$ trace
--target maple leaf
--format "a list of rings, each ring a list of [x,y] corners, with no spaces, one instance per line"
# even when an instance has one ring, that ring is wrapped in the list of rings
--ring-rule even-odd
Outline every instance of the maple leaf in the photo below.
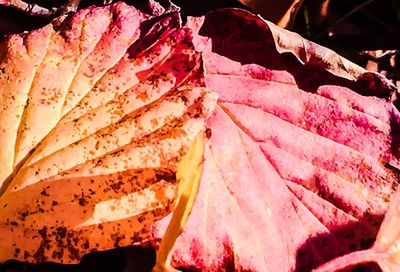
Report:
[[[206,146],[204,168],[198,196],[187,224],[173,249],[172,264],[176,267],[207,271],[235,270],[256,271],[309,271],[325,261],[354,250],[368,248],[372,243],[387,208],[389,199],[398,182],[399,160],[397,134],[399,130],[399,113],[389,101],[375,97],[368,97],[360,94],[389,96],[392,89],[387,81],[378,75],[369,73],[326,49],[276,27],[245,11],[226,9],[212,12],[201,18],[189,18],[187,25],[200,34],[194,38],[196,47],[203,55],[206,86],[219,94],[217,107],[207,124],[211,138]],[[161,238],[169,217],[156,223],[153,228],[155,244]],[[292,54],[281,54],[277,51],[288,52]]]
[[[193,142],[199,147],[197,138],[203,134],[205,120],[212,110],[216,99],[216,95],[203,87],[199,52],[194,51],[189,28],[178,28],[180,18],[173,12],[157,19],[121,2],[105,7],[89,7],[69,17],[58,19],[41,29],[22,35],[11,35],[2,43],[1,82],[0,142],[4,148],[0,152],[0,180],[3,188],[0,197],[0,261],[15,259],[33,262],[54,261],[62,263],[77,263],[85,253],[134,244],[144,244],[149,237],[148,229],[153,222],[169,214],[178,204],[178,211],[186,213],[191,209],[189,204],[180,204],[183,196],[193,200],[197,187],[188,185],[188,176],[198,176],[197,167],[182,174],[181,163],[187,166],[185,156]],[[194,157],[201,162],[203,152],[197,147]]]

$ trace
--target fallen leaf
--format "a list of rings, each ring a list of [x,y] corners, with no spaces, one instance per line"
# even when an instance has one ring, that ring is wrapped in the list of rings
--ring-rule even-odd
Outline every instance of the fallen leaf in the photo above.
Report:
[[[400,190],[393,195],[393,196],[376,238],[376,240],[372,248],[366,250],[353,252],[349,254],[339,257],[329,262],[314,270],[316,272],[324,272],[337,271],[354,266],[361,263],[368,262],[375,262],[379,264],[383,272],[392,272],[399,271],[400,267],[400,250],[398,245],[399,243],[400,231],[398,227],[400,220],[399,212],[400,196]]]
[[[172,266],[207,271],[245,270],[258,271],[308,271],[333,258],[358,250],[368,250],[373,242],[399,179],[399,113],[389,100],[395,88],[384,78],[354,65],[328,50],[281,29],[245,11],[228,9],[215,11],[204,17],[188,18],[186,27],[180,27],[179,15],[172,9],[170,13],[150,0],[146,5],[149,15],[121,3],[101,8],[89,7],[66,19],[25,35],[13,35],[1,43],[4,54],[0,67],[3,97],[0,127],[2,146],[6,147],[1,155],[2,193],[0,199],[0,262],[11,258],[33,262],[52,261],[72,264],[89,252],[128,245],[142,245],[149,242],[160,248],[159,267],[165,268],[170,255]],[[194,138],[204,133],[208,139],[204,144],[204,162],[200,163],[203,153],[187,151],[200,146]],[[105,27],[98,32],[83,31],[90,21]],[[187,222],[186,217],[196,194],[196,184],[203,168],[197,196]],[[79,39],[85,33],[93,35],[91,39]],[[216,95],[209,90],[217,91],[219,98],[214,110]],[[192,164],[189,172],[178,170]]]
[[[204,123],[215,105],[216,95],[203,87],[200,54],[194,50],[190,28],[179,28],[179,18],[174,11],[156,18],[123,3],[117,3],[106,7],[90,7],[63,19],[57,19],[44,28],[22,35],[10,35],[2,44],[2,56],[0,82],[2,89],[0,124],[2,150],[0,154],[2,191],[0,197],[0,262],[11,259],[39,262],[50,261],[62,263],[77,263],[85,253],[135,244],[140,245],[148,242],[150,224],[170,213],[178,200],[178,210],[190,211],[190,202],[182,204],[179,199],[191,192],[189,199],[193,199],[197,187],[185,190],[178,189],[192,180],[181,174],[181,163],[187,164],[184,156],[198,135],[204,133]],[[177,221],[184,222],[178,213]],[[196,155],[201,159],[203,153]]]
[[[226,9],[212,12],[201,18],[189,18],[187,25],[200,34],[194,38],[196,47],[203,55],[206,86],[220,94],[216,109],[207,123],[210,139],[206,146],[204,168],[198,196],[187,224],[173,248],[172,266],[205,271],[308,271],[333,258],[352,251],[366,249],[372,244],[388,205],[389,199],[398,182],[399,155],[398,150],[399,113],[387,99],[393,90],[386,80],[346,61],[349,66],[335,63],[340,57],[328,50],[315,44],[310,47],[287,47],[287,54],[280,54],[275,42],[277,37],[290,38],[294,34],[276,28],[245,11]],[[154,243],[160,241],[170,216],[153,225]],[[317,62],[312,57],[301,63],[297,51],[309,56],[319,55]],[[296,44],[311,44],[297,36]],[[385,98],[370,97],[375,94]]]
[[[159,271],[169,271],[173,270],[170,262],[172,250],[171,250],[177,238],[180,234],[186,223],[193,206],[198,190],[203,169],[204,153],[204,145],[205,141],[204,137],[204,133],[199,133],[189,150],[183,157],[178,165],[177,174],[177,179],[179,180],[178,193],[178,199],[169,225],[160,244],[159,248],[156,255],[156,263],[153,269],[154,272]]]

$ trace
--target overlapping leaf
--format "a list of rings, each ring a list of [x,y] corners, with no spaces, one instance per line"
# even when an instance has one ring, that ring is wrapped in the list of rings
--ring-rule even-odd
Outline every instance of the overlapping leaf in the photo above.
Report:
[[[88,8],[67,19],[26,35],[13,35],[3,42],[0,83],[2,87],[0,140],[3,148],[0,152],[0,180],[4,180],[0,202],[0,261],[12,258],[34,261],[76,262],[87,252],[132,244],[141,244],[151,237],[156,245],[163,236],[176,194],[177,165],[199,131],[205,130],[208,138],[200,190],[188,222],[173,249],[172,264],[197,270],[307,271],[330,259],[352,251],[366,249],[372,244],[398,180],[399,154],[398,150],[399,113],[387,99],[392,88],[382,77],[368,73],[331,52],[288,32],[284,32],[254,16],[240,10],[220,10],[201,18],[190,18],[186,27],[180,29],[178,14],[173,12],[154,18],[124,4],[115,4],[104,8]],[[208,89],[216,90],[220,98],[213,112],[215,96]]]
[[[11,258],[37,262],[48,260],[67,263],[78,262],[84,253],[126,245],[144,243],[148,237],[148,227],[156,220],[165,216],[173,209],[177,188],[177,165],[199,132],[204,131],[204,123],[215,102],[215,95],[201,87],[200,54],[194,50],[189,28],[178,28],[179,19],[176,13],[170,13],[153,21],[146,30],[144,24],[152,17],[122,3],[101,8],[91,7],[65,19],[56,21],[42,29],[23,35],[12,35],[2,43],[1,82],[0,138],[3,148],[1,152],[1,180],[3,184],[0,200],[0,262]]]
[[[374,262],[378,263],[384,272],[392,272],[400,270],[399,249],[398,245],[399,241],[399,230],[398,226],[399,220],[399,207],[400,195],[398,191],[397,193],[393,194],[390,205],[381,226],[374,244],[370,249],[352,252],[346,255],[337,258],[329,262],[314,270],[316,272],[324,272],[337,271],[357,265],[364,262]]]
[[[187,25],[200,31],[195,46],[203,52],[206,86],[217,91],[220,97],[215,111],[207,123],[211,136],[205,155],[204,171],[196,204],[183,233],[175,245],[173,261],[175,266],[212,271],[230,270],[269,271],[307,271],[332,258],[354,250],[368,248],[372,243],[387,207],[390,196],[398,183],[398,168],[399,164],[397,135],[399,127],[399,113],[390,102],[374,97],[367,97],[359,94],[387,95],[391,91],[380,86],[389,86],[381,77],[365,73],[359,67],[347,65],[325,70],[339,58],[329,59],[333,52],[313,44],[313,48],[296,48],[300,55],[310,56],[305,66],[290,54],[279,55],[275,47],[274,38],[285,39],[285,32],[277,33],[257,17],[238,10],[214,11],[203,18],[190,18]],[[163,225],[169,221],[166,217],[154,229],[156,240],[162,235]],[[285,45],[288,41],[282,40],[280,45]],[[328,58],[324,58],[324,49]]]

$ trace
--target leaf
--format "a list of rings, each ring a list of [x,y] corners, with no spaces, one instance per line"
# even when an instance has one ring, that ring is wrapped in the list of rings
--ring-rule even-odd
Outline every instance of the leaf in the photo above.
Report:
[[[157,252],[156,263],[153,271],[171,271],[170,261],[171,255],[171,250],[177,238],[180,234],[187,221],[187,219],[192,208],[197,194],[203,168],[204,140],[204,136],[201,132],[196,138],[189,150],[182,159],[178,166],[177,177],[180,182],[178,188],[178,200],[172,216],[171,222],[167,229],[159,248]]]
[[[377,262],[384,272],[392,272],[400,270],[400,252],[398,247],[400,232],[398,227],[400,219],[399,212],[400,191],[393,194],[390,204],[378,233],[374,244],[371,249],[353,252],[335,259],[314,270],[315,272],[336,271],[365,262]]]
[[[133,244],[140,245],[147,243],[150,225],[170,213],[178,200],[190,192],[189,199],[193,199],[197,187],[181,191],[181,186],[187,186],[188,177],[179,170],[190,147],[195,143],[197,158],[203,158],[195,136],[204,133],[206,120],[214,107],[216,95],[205,88],[202,80],[200,54],[193,48],[191,31],[187,28],[179,28],[179,18],[175,11],[155,18],[123,3],[118,3],[105,7],[90,7],[63,19],[57,19],[44,28],[21,35],[10,35],[1,45],[0,79],[1,91],[0,135],[3,148],[0,153],[0,178],[2,185],[0,200],[0,262],[11,259],[39,262],[50,261],[64,263],[77,263],[85,253]],[[189,212],[191,205],[178,202],[178,211]],[[177,222],[186,221],[178,216]]]
[[[1,0],[0,3],[1,6],[5,6],[13,8],[22,11],[20,12],[25,12],[29,14],[29,15],[43,17],[49,17],[55,14],[56,9],[55,8],[51,9],[49,9],[39,6],[36,4],[27,2],[20,0]],[[6,32],[9,33],[11,32]]]
[[[1,158],[0,235],[0,262],[11,258],[33,262],[51,261],[76,264],[85,253],[128,245],[143,245],[150,242],[159,248],[158,267],[167,268],[170,255],[172,266],[207,271],[245,270],[258,271],[308,271],[331,259],[353,251],[367,250],[372,244],[399,179],[399,113],[389,101],[393,88],[386,79],[363,69],[339,57],[335,53],[240,10],[219,10],[200,18],[189,18],[185,27],[181,27],[178,13],[150,1],[144,4],[149,14],[120,3],[101,8],[89,7],[64,20],[58,19],[45,28],[22,35],[10,36],[0,44],[0,81],[2,93],[0,120]],[[195,137],[204,133],[208,139],[203,146]],[[192,205],[202,167],[202,176],[193,209]]]
[[[372,243],[387,208],[390,197],[398,183],[399,154],[398,150],[399,113],[387,99],[392,90],[386,80],[349,63],[350,67],[334,63],[339,57],[328,50],[315,44],[311,47],[293,47],[299,51],[286,50],[291,53],[280,54],[274,41],[275,37],[290,38],[292,34],[281,29],[277,35],[275,27],[244,11],[225,9],[212,12],[201,18],[189,18],[187,25],[200,34],[194,38],[196,49],[203,52],[206,86],[220,94],[216,109],[207,122],[209,141],[206,146],[204,168],[198,195],[189,219],[173,250],[172,266],[205,271],[308,271],[333,258],[352,251],[367,249]],[[162,236],[170,216],[153,225],[153,242],[157,243]],[[299,62],[297,52],[310,57],[305,64]],[[311,44],[298,37],[296,43]],[[319,61],[312,61],[317,54]],[[386,99],[377,98],[370,95],[377,95]]]

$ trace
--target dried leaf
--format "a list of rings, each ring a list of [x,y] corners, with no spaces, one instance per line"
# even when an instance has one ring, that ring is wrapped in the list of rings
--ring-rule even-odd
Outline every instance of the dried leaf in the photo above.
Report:
[[[0,44],[0,83],[2,87],[0,138],[4,151],[0,151],[2,191],[0,200],[0,262],[11,258],[33,262],[50,261],[73,264],[88,252],[133,244],[140,245],[149,241],[159,247],[158,267],[165,268],[170,257],[172,266],[207,271],[245,270],[258,271],[308,271],[331,259],[352,252],[360,260],[376,260],[385,269],[393,269],[397,264],[374,250],[396,249],[397,232],[391,227],[394,212],[389,211],[375,245],[370,249],[387,208],[391,196],[399,181],[399,144],[400,114],[389,100],[394,89],[386,79],[352,64],[328,50],[281,29],[245,11],[228,9],[213,12],[204,17],[188,19],[187,26],[182,28],[176,11],[169,12],[150,1],[146,7],[152,16],[121,3],[102,8],[90,7],[66,19],[25,35],[13,35]],[[186,223],[194,198],[202,167],[203,171],[195,203]],[[208,139],[205,143],[194,139],[204,133]],[[215,90],[220,96],[214,111],[216,95],[209,90]],[[386,244],[382,237],[391,237]]]
[[[384,272],[392,272],[399,271],[400,267],[400,252],[399,245],[400,231],[398,227],[400,222],[399,206],[400,202],[400,190],[397,193],[393,194],[391,202],[376,238],[376,240],[372,248],[367,250],[353,252],[349,254],[335,259],[314,270],[316,272],[321,272],[336,271],[365,262],[377,262]]]
[[[206,271],[309,271],[328,260],[352,251],[366,249],[371,245],[387,208],[389,199],[398,182],[399,153],[398,148],[399,113],[389,101],[360,94],[389,96],[391,90],[385,80],[375,75],[365,73],[362,68],[349,69],[341,65],[331,69],[325,64],[341,58],[324,48],[316,45],[308,50],[308,55],[320,55],[318,62],[307,61],[306,65],[300,64],[296,51],[281,55],[275,47],[276,37],[292,37],[287,31],[274,32],[275,28],[244,11],[226,9],[213,12],[202,18],[188,18],[188,26],[201,34],[195,38],[195,47],[203,53],[206,86],[218,92],[219,98],[215,112],[207,122],[210,139],[205,151],[204,170],[197,199],[187,224],[173,249],[172,264],[177,267]],[[154,243],[161,238],[169,217],[153,226]],[[298,37],[298,43],[309,43]]]
[[[187,221],[189,214],[190,213],[197,194],[203,168],[204,140],[204,136],[201,132],[196,138],[189,150],[182,159],[178,166],[177,177],[179,181],[178,192],[179,197],[171,219],[171,222],[166,231],[157,253],[156,264],[153,271],[171,271],[172,269],[170,264],[171,254],[171,250],[177,238],[180,234]]]
[[[15,9],[22,11],[20,12],[25,12],[32,16],[49,17],[53,16],[55,13],[57,9],[56,8],[52,9],[49,9],[45,8],[33,3],[22,1],[24,0],[0,0],[0,5],[3,6],[11,7]]]
[[[0,81],[2,92],[0,123],[2,149],[0,179],[3,184],[0,199],[0,261],[15,259],[33,262],[53,261],[63,263],[79,262],[84,254],[94,251],[148,242],[150,224],[172,212],[178,195],[183,195],[189,190],[179,191],[179,182],[187,176],[179,174],[179,164],[198,134],[203,134],[205,120],[212,110],[216,99],[215,95],[203,87],[199,53],[193,49],[191,30],[177,27],[180,19],[175,12],[155,18],[121,2],[103,8],[89,7],[62,21],[57,20],[42,29],[23,35],[12,35],[3,42]],[[190,198],[194,197],[196,190],[194,185]],[[190,211],[190,202],[183,209]],[[178,215],[177,221],[184,222]]]

